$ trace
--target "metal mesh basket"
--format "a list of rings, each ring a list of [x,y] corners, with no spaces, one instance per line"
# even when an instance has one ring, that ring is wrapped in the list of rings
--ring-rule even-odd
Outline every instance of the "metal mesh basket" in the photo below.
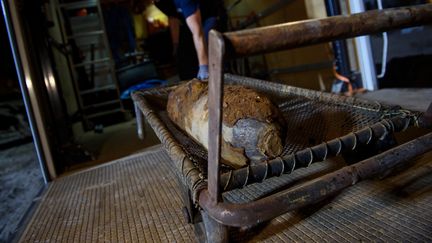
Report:
[[[384,106],[376,102],[371,102],[351,97],[345,97],[328,93],[309,90],[276,83],[233,75],[225,74],[225,80],[226,84],[238,84],[246,86],[266,95],[277,105],[283,114],[286,121],[286,130],[287,134],[284,149],[281,157],[286,156],[331,140],[376,124],[384,119],[407,114],[408,112],[396,107]],[[169,118],[166,111],[166,102],[169,92],[176,86],[141,91],[135,94],[135,100],[146,99],[148,105],[163,127],[161,128],[150,123],[158,136],[166,136],[167,132],[173,140],[167,141],[168,145],[178,146],[199,172],[199,181],[205,182],[207,175],[207,150],[198,144],[175,125]],[[252,199],[268,192],[284,184],[287,180],[273,179],[263,186],[266,190],[247,198]],[[184,157],[171,156],[173,160],[178,162],[179,169],[186,178],[183,161]],[[228,166],[223,166],[220,172],[225,173],[232,171]]]

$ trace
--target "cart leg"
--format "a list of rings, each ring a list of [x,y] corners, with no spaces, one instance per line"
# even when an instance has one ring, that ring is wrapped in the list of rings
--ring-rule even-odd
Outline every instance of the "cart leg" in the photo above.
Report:
[[[202,211],[201,210],[202,219],[204,224],[206,237],[206,242],[211,243],[224,243],[229,242],[228,227],[221,224],[217,222],[209,216],[206,212]]]
[[[137,129],[138,136],[142,141],[145,137],[145,130],[144,123],[143,114],[140,109],[136,102],[134,102],[135,114],[136,115]]]

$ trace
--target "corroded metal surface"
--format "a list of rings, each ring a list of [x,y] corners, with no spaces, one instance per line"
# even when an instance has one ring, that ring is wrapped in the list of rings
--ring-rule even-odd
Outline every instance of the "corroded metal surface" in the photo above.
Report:
[[[432,20],[432,4],[421,5],[392,9],[369,11],[362,13],[345,16],[336,16],[322,19],[301,21],[271,26],[226,33],[224,36],[227,41],[227,55],[231,57],[236,56],[244,56],[285,49],[293,48],[347,38],[368,34],[387,31],[393,29],[430,23]]]
[[[393,174],[383,180],[369,180],[361,182],[320,203],[287,213],[261,225],[249,228],[246,232],[233,232],[233,242],[363,242],[432,242],[432,206],[430,202],[432,198],[432,176],[430,167],[432,163],[432,152],[419,158],[411,168]],[[309,170],[298,170],[304,182],[310,179]]]
[[[143,114],[139,108],[137,104],[134,104],[134,108],[136,117],[137,127],[137,132],[138,136],[142,141],[145,137],[145,133],[144,122],[143,118],[144,120]]]
[[[235,168],[240,168],[252,163],[258,163],[266,159],[277,157],[282,152],[283,142],[281,128],[285,127],[284,120],[281,113],[268,97],[250,88],[239,85],[226,85],[224,88],[222,132],[222,140],[221,155],[223,159],[223,163]],[[166,110],[171,120],[186,133],[206,149],[208,148],[209,117],[208,112],[208,86],[206,82],[202,82],[198,80],[192,80],[179,85],[169,94]]]
[[[250,170],[246,168],[231,172],[224,168],[220,184],[222,191],[242,187],[246,184],[263,181],[262,179],[281,175],[282,170],[289,173],[292,168],[294,152],[296,159],[296,168],[301,168],[309,165],[309,162],[319,161],[334,154],[340,154],[346,150],[350,151],[364,143],[372,143],[386,134],[414,125],[417,117],[421,115],[420,113],[411,113],[396,107],[391,107],[352,97],[346,97],[274,83],[266,81],[226,74],[225,78],[227,83],[238,84],[251,87],[272,97],[283,113],[287,122],[287,139],[282,157],[287,158],[283,167],[280,161],[276,160],[267,165],[254,166]],[[188,181],[188,185],[202,185],[193,189],[194,194],[205,185],[203,180],[206,176],[206,166],[207,154],[206,150],[179,131],[166,114],[164,104],[156,105],[147,103],[153,99],[164,100],[173,87],[138,92],[133,95],[134,99],[145,113],[146,118],[161,140],[172,156],[183,180]],[[227,181],[231,182],[227,187]],[[181,157],[176,155],[181,153]]]
[[[209,129],[208,188],[201,191],[191,188],[194,195],[199,196],[199,204],[212,217],[220,223],[228,225],[242,226],[260,223],[288,211],[317,202],[342,189],[356,183],[360,179],[365,179],[391,169],[391,163],[399,164],[404,160],[429,150],[431,145],[430,136],[412,142],[428,145],[415,150],[409,143],[404,146],[412,148],[398,158],[398,153],[406,148],[401,146],[397,151],[386,152],[354,165],[350,166],[329,174],[309,183],[268,196],[255,201],[240,205],[221,203],[220,176],[221,167],[220,162],[221,141],[222,103],[224,78],[222,68],[227,46],[227,57],[242,56],[291,48],[393,29],[423,24],[432,22],[432,4],[418,6],[378,11],[372,11],[349,16],[340,16],[318,20],[306,21],[224,34],[212,31],[209,38],[210,63],[209,108]],[[328,100],[331,104],[326,104],[321,107],[347,111],[350,115],[343,119],[335,119],[337,130],[327,130],[327,136],[322,136],[322,129],[313,138],[309,137],[309,142],[303,143],[308,150],[294,154],[293,158],[304,155],[309,160],[308,165],[314,161],[314,153],[311,147],[324,141],[329,141],[328,137],[337,138],[366,127],[363,126],[356,127],[357,120],[364,121],[361,117],[368,117],[375,122],[369,125],[399,116],[404,120],[413,118],[413,122],[402,122],[406,124],[428,126],[428,119],[420,119],[416,116],[396,109],[381,110],[381,105],[377,110],[368,105],[358,107],[355,99],[340,99],[327,95],[323,95],[308,91],[296,90],[298,96],[305,93],[302,98],[306,99],[306,103],[297,103],[295,107],[304,106],[311,102],[323,103]],[[319,120],[317,127],[327,123],[322,116],[326,109],[319,108],[318,112],[314,110],[307,114]],[[347,142],[351,141],[353,149],[358,141],[357,135],[353,134],[352,139],[346,138]],[[329,151],[325,150],[318,158],[324,159]],[[335,148],[347,149],[347,146],[342,146],[339,139],[339,146],[335,145]],[[284,87],[274,92],[275,96],[283,92]],[[294,147],[291,153],[299,152],[299,147]],[[188,179],[182,167],[180,171],[183,176]],[[246,169],[246,178],[249,178],[250,169]],[[295,144],[291,139],[286,141],[289,145]],[[305,135],[303,131],[298,132],[300,136]],[[359,117],[351,115],[364,113]],[[395,127],[392,120],[389,127]],[[263,178],[268,177],[266,169]],[[285,99],[279,105],[283,107]],[[330,114],[331,120],[336,114]],[[283,162],[278,160],[281,168]],[[347,128],[344,124],[352,124]],[[374,168],[376,161],[379,166]],[[285,172],[284,167],[280,171]]]
[[[220,117],[223,109],[218,101],[222,100],[224,80],[221,67],[227,51],[226,57],[231,57],[255,54],[303,46],[382,31],[432,22],[432,4],[418,6],[380,11],[370,11],[349,16],[340,16],[318,20],[314,20],[229,33],[222,35],[215,32],[209,37],[212,44],[209,48],[214,53],[221,53],[214,57],[210,56],[210,61],[217,60],[216,65],[210,65],[210,71],[214,76],[212,83],[209,87],[209,94],[217,98],[209,101],[208,106],[218,110],[209,116],[210,123],[209,144],[217,148],[221,145],[220,136]],[[209,215],[221,223],[226,225],[241,226],[257,224],[294,209],[318,201],[335,192],[355,183],[359,176],[354,176],[351,181],[348,175],[340,177],[333,173],[324,178],[324,182],[319,181],[309,184],[309,188],[287,190],[281,193],[271,195],[256,201],[241,205],[236,205],[224,203],[219,203],[213,199],[220,197],[218,188],[220,180],[219,176],[220,168],[218,161],[208,167],[209,178],[216,177],[216,179],[209,180],[208,189],[199,194],[199,203]],[[208,146],[212,156],[219,156],[221,151]],[[374,175],[374,171],[368,171],[366,166],[363,177],[367,175]],[[412,157],[421,153],[421,149],[413,151]],[[391,157],[394,161],[401,162],[397,157]],[[246,169],[246,177],[249,177],[250,170]],[[309,164],[314,159],[311,154]],[[349,169],[343,173],[354,172]],[[280,165],[282,165],[281,159],[279,159]],[[385,165],[379,168],[385,169]]]
[[[309,164],[310,160],[321,160],[333,153],[337,154],[346,149],[350,150],[360,144],[371,142],[375,136],[379,138],[388,133],[401,130],[415,124],[418,113],[410,113],[375,103],[353,98],[349,98],[276,84],[244,78],[239,79],[235,76],[226,75],[227,82],[240,83],[257,88],[262,87],[262,91],[270,94],[278,100],[289,100],[299,105],[286,105],[295,114],[303,114],[295,118],[298,119],[305,115],[298,123],[304,125],[304,121],[313,122],[314,112],[304,112],[303,109],[312,104],[316,104],[309,109],[317,111],[317,107],[323,107],[319,111],[321,115],[317,117],[322,123],[323,117],[328,115],[336,120],[327,121],[333,126],[339,127],[340,131],[335,133],[335,128],[323,129],[318,130],[327,133],[323,138],[338,137],[328,142],[325,148],[331,152],[312,146],[312,155],[309,149],[303,151],[299,150],[297,157],[301,163]],[[192,161],[198,161],[195,156],[201,157],[205,164],[206,153],[199,152],[199,146],[190,141],[170,123],[172,123],[166,116],[163,111],[152,111],[145,101],[146,93],[151,95],[150,91],[135,94],[134,99],[143,106],[142,110],[146,112],[150,124],[159,124],[155,130],[164,142],[170,136],[170,148],[182,147],[181,151],[193,151],[184,153],[191,166],[181,167],[182,177],[185,182],[191,179],[191,175],[196,174],[196,181],[200,181],[201,188],[191,189],[195,197],[205,185],[205,181],[201,180],[205,177],[205,168],[200,168],[198,164]],[[265,182],[261,187],[268,187],[267,191],[278,190],[288,183],[284,182],[275,187]],[[333,109],[344,111],[348,114],[345,118],[336,116]],[[316,135],[316,141],[323,135],[313,132],[307,136]],[[308,142],[312,139],[301,134],[300,138]],[[258,193],[247,189],[244,193]],[[300,139],[293,144],[302,143]],[[242,194],[241,190],[234,193]],[[339,124],[337,120],[345,121]],[[161,95],[169,93],[163,91]],[[356,133],[347,133],[352,130]],[[382,120],[385,116],[388,120]],[[291,119],[291,123],[296,120]],[[182,166],[177,162],[177,166]],[[282,109],[285,113],[287,110]]]
[[[160,141],[171,157],[175,168],[181,182],[188,187],[192,194],[192,199],[197,199],[197,192],[206,187],[206,183],[200,170],[182,148],[173,135],[169,133],[165,124],[161,121],[159,117],[147,102],[146,99],[143,99],[140,93],[134,93],[132,96],[136,105],[137,105],[146,118],[147,122],[151,125]]]
[[[221,153],[221,148],[222,114],[223,82],[219,82],[219,80],[223,79],[223,66],[225,51],[225,44],[220,33],[216,31],[212,30],[209,33],[209,58],[209,82],[209,96],[208,100],[209,112],[209,128],[208,171],[213,173],[208,173],[208,189],[211,203],[216,204],[222,199],[219,191],[219,176],[221,160],[220,151]],[[212,90],[217,90],[218,92],[212,92]]]
[[[348,134],[339,138],[324,142],[320,144],[291,154],[258,164],[249,166],[239,169],[230,171],[221,175],[220,184],[222,191],[228,191],[234,189],[241,188],[252,183],[261,182],[271,177],[278,176],[291,173],[295,170],[301,168],[308,167],[313,163],[323,161],[331,157],[340,155],[347,151],[355,151],[364,146],[371,151],[374,147],[373,144],[383,138],[388,134],[402,131],[414,123],[414,117],[396,117],[389,120],[384,120],[375,124],[354,132]]]
[[[353,185],[362,180],[369,179],[388,172],[398,167],[403,166],[412,159],[429,151],[432,150],[432,133],[423,136],[392,149],[380,154],[355,164],[327,174],[323,176],[295,187],[267,197],[249,203],[241,204],[220,203],[213,205],[210,203],[208,193],[205,191],[200,194],[200,205],[213,217],[219,222],[227,225],[236,226],[255,225],[271,219],[281,214],[307,206],[316,203],[333,195],[343,189]]]

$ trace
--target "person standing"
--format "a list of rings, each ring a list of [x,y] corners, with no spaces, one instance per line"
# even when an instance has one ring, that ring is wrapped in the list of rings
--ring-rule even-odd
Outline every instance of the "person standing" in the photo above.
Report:
[[[180,80],[190,79],[195,77],[203,81],[207,81],[209,76],[207,46],[208,33],[211,29],[216,28],[223,29],[223,18],[219,17],[223,15],[223,2],[219,0],[155,0],[154,4],[169,17],[169,22],[174,54],[177,58]]]

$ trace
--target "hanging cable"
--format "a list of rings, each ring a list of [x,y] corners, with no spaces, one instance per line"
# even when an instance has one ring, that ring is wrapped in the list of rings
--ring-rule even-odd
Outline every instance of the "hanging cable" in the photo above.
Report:
[[[388,39],[387,32],[383,32],[382,34],[383,38],[383,47],[382,60],[381,73],[378,75],[376,76],[379,78],[383,78],[385,74],[386,70],[387,55],[388,49]],[[377,0],[378,7],[379,11],[383,9],[382,4],[382,0]]]

